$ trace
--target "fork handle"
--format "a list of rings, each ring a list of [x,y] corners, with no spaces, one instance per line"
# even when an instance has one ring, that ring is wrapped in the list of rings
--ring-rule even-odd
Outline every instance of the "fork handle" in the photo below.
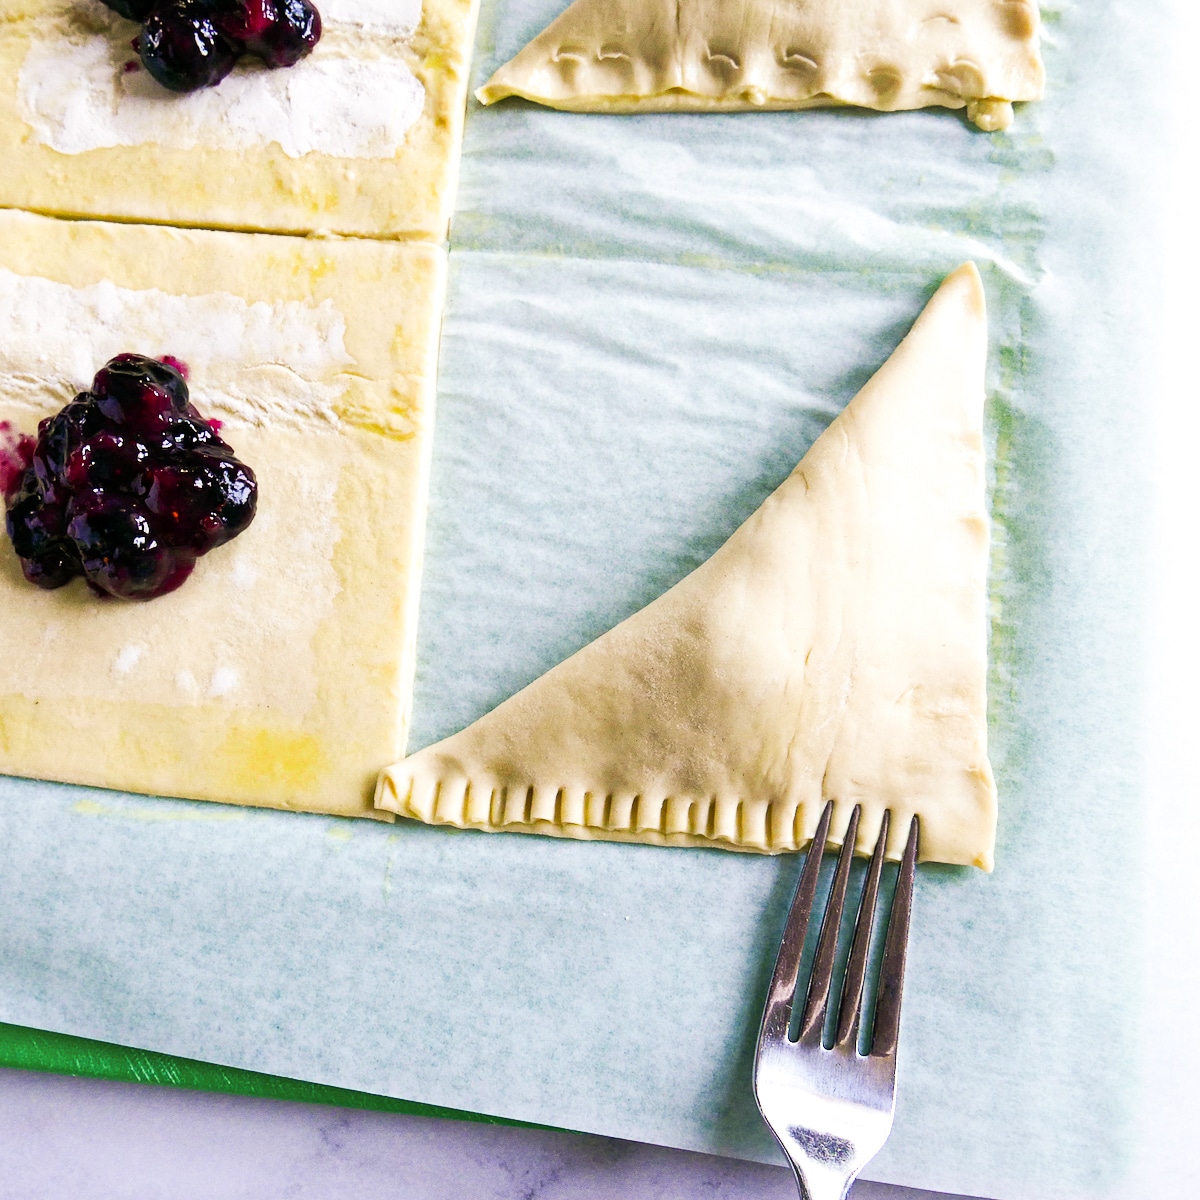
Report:
[[[792,1165],[801,1200],[846,1200],[858,1172],[847,1178],[841,1170],[833,1172],[814,1168],[807,1161],[803,1170],[794,1160]]]
[[[776,1132],[776,1138],[792,1166],[802,1200],[844,1200],[865,1161],[849,1142],[835,1136],[797,1127],[788,1130],[782,1138]]]

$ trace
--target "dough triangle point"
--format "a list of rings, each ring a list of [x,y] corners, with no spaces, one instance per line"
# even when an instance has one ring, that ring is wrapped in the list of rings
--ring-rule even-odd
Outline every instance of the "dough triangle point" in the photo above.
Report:
[[[889,853],[899,856],[911,815],[922,816],[922,858],[991,867],[997,798],[986,751],[987,529],[982,435],[987,324],[979,275],[969,262],[947,278],[896,351],[818,439],[791,475],[707,562],[650,604],[460,732],[382,772],[376,806],[427,822],[578,837],[702,845],[775,853],[804,847],[827,800],[835,801],[834,830],[844,832],[854,804],[863,805],[859,847],[870,848],[887,807],[893,815]]]
[[[678,0],[577,0],[475,92],[484,105],[514,94],[553,107],[575,107],[581,97],[650,96],[682,86],[677,49]]]
[[[475,93],[484,105],[514,95],[551,107],[582,111],[724,111],[854,105],[888,112],[935,106],[967,108],[969,118],[986,131],[1004,128],[1012,121],[1012,101],[1040,99],[1044,84],[1037,0],[815,0],[577,0]]]

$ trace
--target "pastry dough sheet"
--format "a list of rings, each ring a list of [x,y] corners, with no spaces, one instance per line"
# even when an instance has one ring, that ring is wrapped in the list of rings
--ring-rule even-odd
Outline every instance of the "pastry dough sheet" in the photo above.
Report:
[[[407,734],[432,426],[434,369],[446,260],[438,246],[337,242],[59,220],[0,210],[0,292],[7,307],[0,336],[0,417],[25,434],[89,383],[94,372],[116,352],[173,353],[191,365],[191,392],[201,412],[222,419],[224,434],[259,476],[259,513],[241,537],[200,560],[186,587],[146,604],[97,600],[79,580],[47,593],[26,582],[7,536],[0,552],[0,771],[156,794],[366,816],[375,774],[403,748]]]
[[[342,18],[360,11],[355,0],[328,6],[324,35],[311,56],[292,68],[269,73],[253,58],[237,68],[235,76],[258,73],[263,91],[251,104],[280,107],[272,133],[229,141],[236,118],[203,112],[180,130],[171,106],[215,103],[208,93],[180,98],[154,86],[142,70],[122,75],[121,57],[137,60],[124,44],[138,32],[135,24],[117,17],[97,0],[0,0],[0,204],[59,215],[140,220],[178,225],[305,234],[314,231],[378,237],[444,240],[453,203],[477,0],[419,0],[417,28],[362,26]],[[130,144],[91,144],[76,128],[81,113],[110,108],[119,127],[124,94],[132,88],[144,110]],[[40,121],[69,126],[65,141],[39,129]],[[342,145],[354,119],[369,125],[361,136]],[[314,95],[304,104],[295,93],[315,78]],[[36,89],[29,74],[36,64],[48,77]],[[340,82],[343,91],[327,99],[321,87]],[[98,54],[107,69],[86,71]],[[231,76],[224,84],[239,87],[246,81]],[[62,78],[54,78],[54,61],[61,61]]]

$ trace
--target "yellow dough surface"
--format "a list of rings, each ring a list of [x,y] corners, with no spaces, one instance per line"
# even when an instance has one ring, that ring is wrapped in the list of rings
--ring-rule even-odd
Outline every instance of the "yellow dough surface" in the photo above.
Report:
[[[949,276],[894,354],[815,443],[793,473],[712,558],[656,601],[562,663],[464,730],[382,772],[375,799],[380,808],[419,820],[480,829],[780,852],[802,848],[811,837],[825,801],[834,801],[833,836],[843,836],[854,805],[863,805],[858,847],[870,851],[886,808],[892,812],[889,854],[898,858],[912,814],[920,814],[922,858],[992,868],[997,796],[986,750],[986,591],[989,537],[982,438],[987,320],[978,272],[968,263]]]
[[[1012,121],[1012,101],[1033,100],[1042,96],[1043,72],[1038,43],[1039,20],[1036,0],[577,0],[476,93],[484,104],[515,95],[556,108],[604,112],[789,109],[848,104],[887,112],[937,106],[967,109],[968,117],[984,130],[1002,129]]]
[[[256,58],[245,58],[219,86],[180,96],[161,88],[137,63],[130,42],[139,29],[97,0],[0,0],[0,204],[59,215],[126,219],[190,226],[300,233],[323,232],[443,241],[452,209],[477,0],[326,0],[321,5],[324,33],[313,53],[291,68],[269,70]]]
[[[80,580],[48,593],[26,582],[7,536],[0,543],[0,772],[174,796],[376,817],[370,798],[379,769],[403,753],[407,734],[432,420],[434,370],[445,274],[444,251],[433,245],[306,239],[61,220],[0,211],[0,420],[25,434],[90,382],[94,371],[115,353],[172,354],[189,364],[192,398],[203,414],[223,420],[222,434],[259,477],[259,514],[242,536],[202,558],[181,590],[145,603],[97,599]]]

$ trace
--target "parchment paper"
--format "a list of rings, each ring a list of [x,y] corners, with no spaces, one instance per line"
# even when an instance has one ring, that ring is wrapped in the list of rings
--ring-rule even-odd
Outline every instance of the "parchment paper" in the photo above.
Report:
[[[1147,420],[1163,399],[1154,370],[1168,129],[1153,86],[1171,31],[1163,5],[1045,7],[1049,94],[1003,135],[983,136],[953,114],[808,113],[618,118],[569,116],[515,103],[470,110],[444,338],[413,748],[453,731],[652,598],[706,557],[789,471],[813,439],[893,348],[943,274],[969,256],[983,269],[991,307],[990,434],[995,454],[991,725],[1002,806],[996,872],[922,867],[910,957],[896,1126],[870,1177],[1005,1200],[1149,1196],[1150,1051],[1137,1022],[1154,969],[1142,933],[1152,863],[1146,848],[1152,450]],[[798,860],[478,834],[263,812],[0,780],[0,1019],[390,1095],[665,1144],[770,1160],[777,1154],[753,1107],[748,1074],[761,999]],[[476,84],[555,15],[557,0],[486,4],[477,53]]]

